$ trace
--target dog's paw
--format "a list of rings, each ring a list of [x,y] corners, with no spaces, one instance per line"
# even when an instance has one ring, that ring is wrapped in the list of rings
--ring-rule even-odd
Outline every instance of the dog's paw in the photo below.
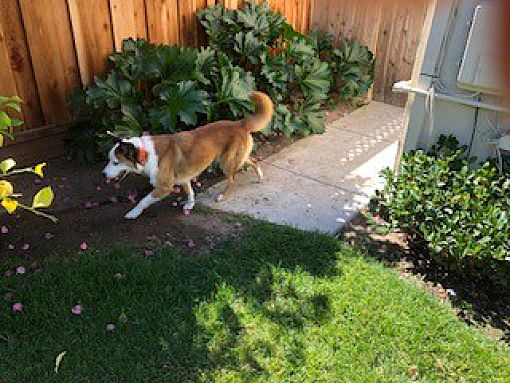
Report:
[[[126,219],[132,220],[137,218],[141,213],[133,209],[134,210],[129,211],[124,217]]]
[[[183,207],[183,211],[190,211],[194,208],[195,204],[195,201],[187,201],[185,205]]]
[[[224,196],[223,193],[219,193],[216,197],[216,202],[220,202],[224,200]]]

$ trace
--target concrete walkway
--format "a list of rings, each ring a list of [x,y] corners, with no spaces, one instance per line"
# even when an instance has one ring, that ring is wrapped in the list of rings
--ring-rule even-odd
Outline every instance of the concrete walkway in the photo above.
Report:
[[[382,181],[378,175],[381,170],[387,167],[393,167],[397,151],[398,141],[404,109],[378,102],[371,103],[336,121],[327,126],[326,133],[309,137],[298,141],[274,155],[259,163],[265,176],[264,183],[258,183],[256,174],[251,169],[236,176],[236,187],[228,200],[218,203],[214,199],[218,192],[224,188],[224,182],[215,185],[201,195],[198,200],[209,207],[227,212],[245,214],[252,217],[279,224],[285,224],[298,228],[329,233],[335,233],[364,205],[368,202],[374,191],[382,186]]]

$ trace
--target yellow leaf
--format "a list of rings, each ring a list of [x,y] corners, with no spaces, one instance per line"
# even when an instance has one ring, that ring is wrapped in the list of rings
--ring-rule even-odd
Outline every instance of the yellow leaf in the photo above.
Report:
[[[36,165],[33,171],[36,174],[40,177],[43,178],[43,170],[42,170],[46,165],[46,163],[43,163]]]
[[[0,198],[3,198],[1,199],[11,196],[13,193],[13,188],[12,184],[8,181],[5,180],[1,180],[0,183]]]
[[[55,360],[55,364],[54,371],[56,373],[58,373],[58,370],[64,356],[65,356],[66,352],[67,351],[64,351],[57,355],[57,356]]]
[[[9,158],[0,162],[0,172],[4,174],[6,173],[16,165],[15,159]]]
[[[2,147],[4,142],[4,139],[2,134],[0,134],[0,147]]]
[[[8,198],[4,198],[3,200],[2,198],[1,204],[9,214],[11,214],[15,212],[18,206],[18,202],[15,200],[10,199]]]
[[[53,200],[54,196],[54,194],[50,186],[47,186],[39,191],[34,197],[32,205],[33,208],[45,208],[50,206]]]

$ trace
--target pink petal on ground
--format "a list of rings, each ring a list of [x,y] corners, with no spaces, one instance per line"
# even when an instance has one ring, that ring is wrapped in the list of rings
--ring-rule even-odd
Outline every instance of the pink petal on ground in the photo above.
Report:
[[[24,243],[21,248],[22,250],[26,251],[30,249],[30,244],[26,243]]]
[[[171,206],[175,207],[179,206],[178,205],[177,201],[172,201],[171,204]]]
[[[0,230],[0,231],[2,234],[6,234],[10,231],[9,230],[7,226],[2,226]]]
[[[8,249],[10,250],[14,250],[15,248],[16,247],[12,244],[8,244]]]
[[[187,209],[183,209],[183,215],[188,216],[191,214],[191,210]]]
[[[45,234],[45,238],[46,240],[50,240],[54,238],[54,234],[53,234],[49,232],[48,232],[46,233]]]
[[[149,249],[146,249],[144,252],[145,257],[150,257],[154,255],[154,251]]]
[[[85,251],[87,250],[88,246],[87,241],[86,243],[85,241],[81,243],[79,247],[80,247],[80,250]]]
[[[195,185],[197,188],[201,188],[202,186],[201,182],[197,181],[195,184]]]
[[[188,239],[187,246],[189,248],[194,248],[196,246],[193,240],[191,238],[189,241]]]
[[[12,306],[12,311],[16,313],[19,313],[23,311],[23,304],[20,302],[15,302]]]
[[[85,208],[88,209],[92,208],[93,207],[93,203],[90,201],[86,201],[84,205]]]
[[[119,183],[115,183],[114,186],[115,189],[119,189],[120,188],[120,184]]]
[[[14,271],[9,269],[10,270],[5,271],[4,274],[5,277],[9,277],[14,275],[15,274]]]
[[[110,179],[106,179],[105,183],[108,184],[112,183],[111,182],[111,180]]]
[[[10,292],[8,292],[4,294],[4,298],[6,301],[10,301],[12,298],[13,294]]]
[[[96,191],[101,191],[102,189],[103,188],[99,185],[96,186]]]
[[[25,274],[26,273],[26,269],[25,266],[18,266],[16,269],[16,274],[21,275]]]
[[[113,332],[116,328],[115,324],[111,323],[109,323],[108,325],[107,323],[106,330],[108,332]]]
[[[118,197],[114,196],[110,196],[112,197],[109,197],[109,200],[113,203],[117,203],[118,201]]]
[[[81,305],[76,305],[71,308],[71,312],[76,315],[80,315],[81,314],[83,310],[83,306]]]

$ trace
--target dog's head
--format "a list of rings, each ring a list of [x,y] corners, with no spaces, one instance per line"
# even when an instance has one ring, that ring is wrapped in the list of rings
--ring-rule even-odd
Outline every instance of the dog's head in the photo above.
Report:
[[[103,170],[105,177],[109,179],[118,179],[132,172],[141,173],[143,169],[143,165],[145,161],[142,157],[143,153],[142,154],[143,149],[137,144],[138,138],[130,139],[122,139],[116,136],[113,136],[115,141],[114,145],[109,152],[109,161]]]

